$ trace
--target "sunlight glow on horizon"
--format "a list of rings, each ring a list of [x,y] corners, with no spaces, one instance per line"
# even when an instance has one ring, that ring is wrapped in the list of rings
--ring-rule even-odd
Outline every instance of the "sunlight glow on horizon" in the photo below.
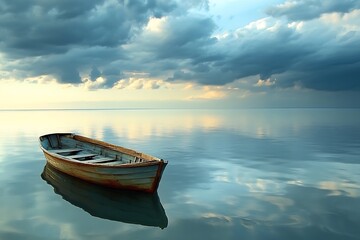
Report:
[[[167,83],[167,88],[153,89],[151,87],[152,81],[147,81],[144,79],[134,79],[125,87],[117,87],[106,89],[98,89],[89,91],[86,82],[82,85],[76,86],[68,84],[60,84],[53,81],[39,82],[32,79],[24,82],[7,80],[8,81],[0,81],[0,109],[23,109],[42,108],[46,109],[51,108],[68,108],[73,102],[75,109],[83,102],[84,104],[94,102],[98,107],[102,103],[105,108],[109,102],[117,102],[121,103],[132,102],[142,102],[144,107],[151,107],[151,102],[166,102],[177,101],[186,103],[195,100],[203,100],[221,99],[225,97],[225,93],[221,90],[215,87],[194,86],[185,83],[179,84],[173,84]]]

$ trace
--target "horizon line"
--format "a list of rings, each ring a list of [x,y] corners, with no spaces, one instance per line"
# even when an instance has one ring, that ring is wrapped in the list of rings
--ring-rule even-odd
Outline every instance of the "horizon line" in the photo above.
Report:
[[[360,109],[360,107],[226,107],[222,108],[218,107],[175,107],[172,108],[168,107],[133,107],[129,108],[129,107],[108,108],[104,107],[105,108],[10,108],[0,109],[1,112],[12,111],[93,111],[116,110],[225,110],[260,109]]]

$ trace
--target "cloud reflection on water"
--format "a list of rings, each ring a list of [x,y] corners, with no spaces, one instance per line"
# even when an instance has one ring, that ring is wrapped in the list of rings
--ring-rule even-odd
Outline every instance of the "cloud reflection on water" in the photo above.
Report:
[[[75,239],[94,238],[106,235],[107,239],[124,237],[132,239],[146,235],[149,239],[196,239],[200,238],[215,239],[263,238],[272,239],[314,239],[319,237],[329,239],[355,239],[360,234],[356,225],[360,216],[358,208],[360,204],[360,170],[358,158],[360,154],[360,111],[356,110],[282,110],[240,110],[236,111],[218,110],[213,111],[161,110],[88,111],[0,112],[2,123],[0,127],[0,193],[0,238],[8,239],[27,236],[27,239],[55,238]],[[45,132],[74,131],[81,134],[137,149],[170,160],[159,188],[159,194],[169,220],[169,227],[160,232],[141,226],[133,226],[92,218],[81,209],[75,207],[59,198],[39,177],[45,163],[44,158],[38,147],[37,137]]]

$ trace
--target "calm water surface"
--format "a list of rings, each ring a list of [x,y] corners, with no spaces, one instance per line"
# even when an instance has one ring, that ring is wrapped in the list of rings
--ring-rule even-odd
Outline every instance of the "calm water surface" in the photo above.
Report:
[[[250,239],[360,239],[360,110],[348,109],[288,109],[258,110],[133,110],[53,111],[0,111],[0,239]],[[44,169],[45,159],[38,145],[38,136],[49,132],[74,132],[145,152],[168,160],[169,164],[163,176],[157,195],[152,196],[120,191],[108,191]]]

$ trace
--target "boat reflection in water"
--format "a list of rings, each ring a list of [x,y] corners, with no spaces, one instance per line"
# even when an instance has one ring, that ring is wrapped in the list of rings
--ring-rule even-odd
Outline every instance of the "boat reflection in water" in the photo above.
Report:
[[[164,209],[161,203],[157,193],[151,194],[140,192],[120,190],[103,187],[83,181],[63,173],[59,171],[47,164],[44,169],[43,173],[41,175],[44,180],[54,188],[54,192],[62,196],[66,200],[72,204],[81,208],[92,215],[100,218],[123,222],[125,223],[138,224],[148,226],[156,226],[162,228],[166,228],[168,224],[168,220]]]

